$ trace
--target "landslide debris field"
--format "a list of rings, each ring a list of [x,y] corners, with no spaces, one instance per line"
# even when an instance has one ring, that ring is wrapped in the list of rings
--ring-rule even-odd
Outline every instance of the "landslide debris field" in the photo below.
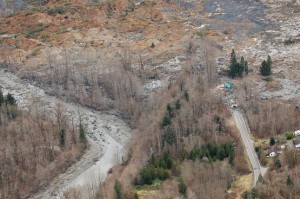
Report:
[[[67,63],[82,73],[95,72],[99,74],[109,73],[109,64],[119,65],[130,64],[133,70],[138,70],[142,67],[147,73],[144,79],[145,93],[164,86],[170,76],[180,70],[181,63],[186,61],[186,52],[190,42],[198,48],[197,44],[203,40],[213,40],[223,49],[221,57],[228,61],[230,50],[234,47],[239,55],[247,58],[252,71],[252,84],[261,94],[261,98],[270,98],[293,99],[299,96],[299,59],[297,55],[299,51],[299,5],[297,1],[293,2],[280,1],[275,4],[271,1],[236,1],[232,0],[220,1],[204,0],[206,1],[176,1],[172,2],[156,1],[144,1],[132,3],[122,1],[106,2],[99,4],[88,4],[80,1],[65,3],[58,1],[48,3],[47,7],[41,6],[39,10],[34,6],[28,4],[26,9],[17,11],[1,18],[1,30],[0,34],[1,52],[1,59],[13,63],[18,75],[34,83],[48,88],[48,92],[55,92],[47,84],[47,77],[55,67],[64,67]],[[259,65],[268,53],[272,56],[274,65],[273,82],[262,81],[257,75]],[[62,13],[51,14],[48,7],[59,7],[63,9]],[[6,13],[13,12],[6,8]]]
[[[116,109],[125,109],[121,96],[114,95],[113,91],[118,89],[117,85],[122,83],[124,75],[129,75],[130,82],[125,82],[132,96],[140,95],[144,101],[153,92],[167,88],[172,83],[172,79],[187,65],[196,65],[195,70],[204,77],[209,72],[205,65],[206,59],[201,52],[211,53],[208,43],[213,45],[216,50],[213,61],[217,68],[219,78],[214,78],[215,84],[233,81],[233,85],[239,85],[242,80],[230,80],[224,77],[230,58],[230,52],[234,48],[238,56],[243,56],[247,59],[250,73],[242,81],[251,87],[252,92],[258,94],[260,100],[272,99],[281,100],[298,100],[300,96],[300,1],[246,0],[188,0],[165,1],[159,0],[131,1],[118,0],[101,2],[79,0],[59,1],[50,1],[46,4],[33,4],[37,1],[18,1],[14,4],[4,1],[0,3],[0,57],[1,69],[0,80],[6,84],[5,90],[15,94],[19,103],[26,101],[24,108],[31,103],[28,95],[36,95],[46,103],[45,107],[51,109],[54,105],[53,100],[65,104],[68,114],[72,116],[76,111],[78,103],[89,131],[88,135],[93,141],[90,149],[96,161],[106,158],[107,149],[116,146],[123,152],[123,147],[130,137],[130,120],[127,115],[116,112],[104,114],[97,111]],[[76,184],[85,168],[90,168],[92,164],[90,160],[81,162],[80,172],[71,167],[68,174],[63,174],[66,180],[58,178],[57,182],[64,187]],[[263,79],[259,73],[260,64],[269,55],[273,58],[273,73],[270,79]],[[101,174],[102,178],[117,161],[109,159]],[[56,186],[52,184],[52,189],[45,193],[40,193],[40,197],[52,195],[57,198]],[[137,81],[128,71],[140,78],[141,83],[136,88],[132,82]],[[37,93],[32,92],[30,88],[36,88]],[[108,127],[102,123],[109,123]]]

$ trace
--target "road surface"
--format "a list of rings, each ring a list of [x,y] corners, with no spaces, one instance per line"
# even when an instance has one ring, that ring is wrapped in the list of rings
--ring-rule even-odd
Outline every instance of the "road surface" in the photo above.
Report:
[[[252,141],[250,136],[250,132],[246,118],[244,116],[241,111],[236,109],[232,109],[232,114],[234,118],[235,122],[240,134],[245,148],[251,164],[253,171],[254,176],[253,183],[253,187],[255,187],[260,175],[263,177],[267,170],[267,168],[261,166],[261,165],[259,161],[253,145],[253,141]]]

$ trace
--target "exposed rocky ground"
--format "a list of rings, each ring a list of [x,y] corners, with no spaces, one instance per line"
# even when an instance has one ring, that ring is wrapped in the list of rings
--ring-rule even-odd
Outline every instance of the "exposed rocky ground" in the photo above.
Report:
[[[194,65],[199,74],[206,76],[205,59],[202,55],[206,40],[212,40],[217,51],[215,59],[220,78],[215,80],[215,84],[230,81],[237,85],[241,84],[241,80],[231,80],[223,76],[228,67],[230,52],[234,48],[239,56],[243,56],[249,61],[250,75],[245,79],[262,99],[298,100],[300,96],[300,56],[300,28],[299,1],[270,1],[222,0],[184,1],[178,0],[173,2],[157,1],[136,2],[132,11],[127,2],[117,0],[112,8],[110,3],[95,4],[85,7],[85,1],[71,1],[68,5],[61,2],[50,1],[49,6],[63,6],[67,11],[62,15],[49,15],[46,10],[39,11],[32,9],[0,19],[0,42],[2,46],[0,56],[1,61],[5,61],[18,76],[31,83],[21,87],[15,81],[19,82],[16,77],[6,73],[1,73],[2,82],[8,81],[6,89],[16,95],[23,108],[27,108],[31,101],[32,95],[46,109],[53,109],[56,98],[47,96],[46,92],[52,95],[58,90],[51,87],[50,80],[54,78],[53,71],[69,67],[70,71],[76,71],[75,77],[87,77],[91,74],[103,75],[108,74],[114,70],[112,66],[128,66],[132,70],[136,72],[142,71],[143,91],[145,95],[158,90],[166,88],[172,82],[172,78],[188,64]],[[111,115],[104,115],[81,107],[82,121],[87,125],[90,138],[100,146],[100,150],[104,153],[108,141],[114,139],[113,143],[123,145],[129,137],[129,129],[124,122]],[[272,81],[264,81],[259,74],[259,67],[262,61],[269,55],[273,58],[273,68]],[[67,114],[74,117],[78,122],[77,105],[66,104]],[[72,97],[61,90],[58,95],[65,100],[71,101]],[[113,101],[103,93],[105,97],[105,103],[110,105]],[[60,182],[65,185],[71,184],[70,180]],[[45,96],[51,100],[42,101]],[[193,60],[189,53],[194,53]],[[38,34],[35,33],[31,30],[38,30]],[[114,138],[104,137],[108,135]],[[99,154],[94,157],[99,158]]]

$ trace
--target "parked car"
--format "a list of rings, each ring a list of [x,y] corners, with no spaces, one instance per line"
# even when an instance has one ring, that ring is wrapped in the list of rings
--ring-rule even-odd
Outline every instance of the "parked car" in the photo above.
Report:
[[[300,130],[296,130],[294,133],[294,136],[300,136]]]
[[[294,139],[294,144],[296,148],[300,148],[300,139],[296,139],[295,141]]]

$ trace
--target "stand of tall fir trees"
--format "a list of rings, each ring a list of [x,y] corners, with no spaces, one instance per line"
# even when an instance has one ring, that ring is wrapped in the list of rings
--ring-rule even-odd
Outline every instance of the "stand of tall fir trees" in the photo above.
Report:
[[[266,76],[272,75],[271,74],[272,61],[270,55],[268,55],[267,60],[268,61],[264,60],[263,61],[261,65],[260,70],[261,75]]]
[[[248,67],[248,63],[244,58],[243,56],[241,57],[240,62],[238,62],[235,51],[233,50],[232,49],[230,60],[230,65],[229,76],[233,78],[237,77],[241,77],[248,74],[249,72]]]

